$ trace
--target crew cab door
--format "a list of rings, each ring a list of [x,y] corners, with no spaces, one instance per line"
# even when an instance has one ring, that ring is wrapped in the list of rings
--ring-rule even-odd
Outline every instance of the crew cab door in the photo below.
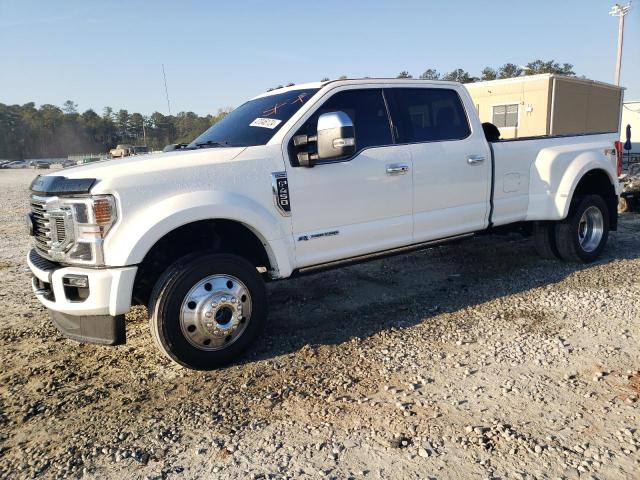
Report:
[[[477,118],[472,122],[460,96],[456,90],[450,86],[430,85],[422,88],[389,88],[385,90],[398,142],[408,144],[413,162],[413,196],[414,238],[415,243],[477,231],[487,227],[490,201],[491,169],[490,151]]]
[[[411,243],[412,231],[412,190],[411,159],[407,146],[394,146],[387,108],[380,88],[362,88],[344,87],[330,92],[301,121],[301,126],[294,128],[291,135],[285,138],[286,156],[290,162],[287,166],[288,184],[291,202],[292,229],[297,268],[309,266],[383,250]],[[295,135],[315,135],[319,116],[329,112],[345,112],[354,124],[356,146],[354,155],[329,161],[319,161],[312,168],[297,166],[297,155],[301,150],[292,143]]]

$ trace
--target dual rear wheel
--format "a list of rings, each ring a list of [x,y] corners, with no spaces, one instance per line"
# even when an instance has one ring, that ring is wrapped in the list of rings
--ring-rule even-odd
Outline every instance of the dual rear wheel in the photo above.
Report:
[[[605,246],[608,238],[610,221],[607,204],[601,196],[592,194],[577,199],[572,205],[568,217],[558,222],[537,222],[534,226],[533,236],[536,250],[544,258],[558,258],[565,261],[587,263],[592,262],[598,258]]]

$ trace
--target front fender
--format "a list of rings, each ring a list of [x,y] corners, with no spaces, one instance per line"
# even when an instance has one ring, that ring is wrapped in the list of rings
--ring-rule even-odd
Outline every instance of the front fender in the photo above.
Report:
[[[284,267],[290,263],[285,248],[278,247],[286,236],[282,221],[254,200],[235,193],[214,191],[197,191],[176,195],[128,212],[123,215],[126,220],[112,231],[105,241],[105,264],[113,266],[140,264],[153,245],[165,235],[179,227],[196,221],[214,219],[226,219],[240,222],[253,231],[265,246],[270,257],[277,265]]]
[[[601,170],[606,173],[616,192],[619,193],[619,186],[613,165],[605,155],[595,150],[589,150],[578,153],[571,149],[559,149],[553,148],[542,150],[531,167],[530,198],[526,220],[560,220],[566,218],[575,189],[584,175],[593,170]]]

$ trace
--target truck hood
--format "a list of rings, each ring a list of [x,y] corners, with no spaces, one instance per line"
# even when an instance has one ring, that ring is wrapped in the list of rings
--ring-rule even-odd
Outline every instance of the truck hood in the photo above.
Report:
[[[149,154],[106,160],[64,170],[47,175],[50,176],[63,176],[69,179],[81,179],[92,178],[97,180],[97,186],[101,183],[112,184],[119,179],[150,175],[154,176],[166,174],[167,181],[171,181],[173,174],[190,169],[197,170],[207,166],[231,161],[243,151],[246,147],[221,147],[219,148],[206,148],[195,150],[182,151],[154,154]]]

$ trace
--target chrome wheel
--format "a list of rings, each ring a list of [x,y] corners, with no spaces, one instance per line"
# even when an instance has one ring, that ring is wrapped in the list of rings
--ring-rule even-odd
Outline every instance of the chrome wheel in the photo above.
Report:
[[[582,249],[587,252],[592,252],[596,250],[600,244],[604,235],[604,218],[600,209],[594,206],[591,206],[585,210],[580,219],[578,226],[578,237],[579,243]]]
[[[229,346],[241,336],[250,321],[252,306],[251,298],[248,288],[236,277],[229,275],[213,275],[203,279],[190,289],[182,303],[180,311],[180,327],[184,336],[189,343],[200,350],[210,351],[221,350]]]

